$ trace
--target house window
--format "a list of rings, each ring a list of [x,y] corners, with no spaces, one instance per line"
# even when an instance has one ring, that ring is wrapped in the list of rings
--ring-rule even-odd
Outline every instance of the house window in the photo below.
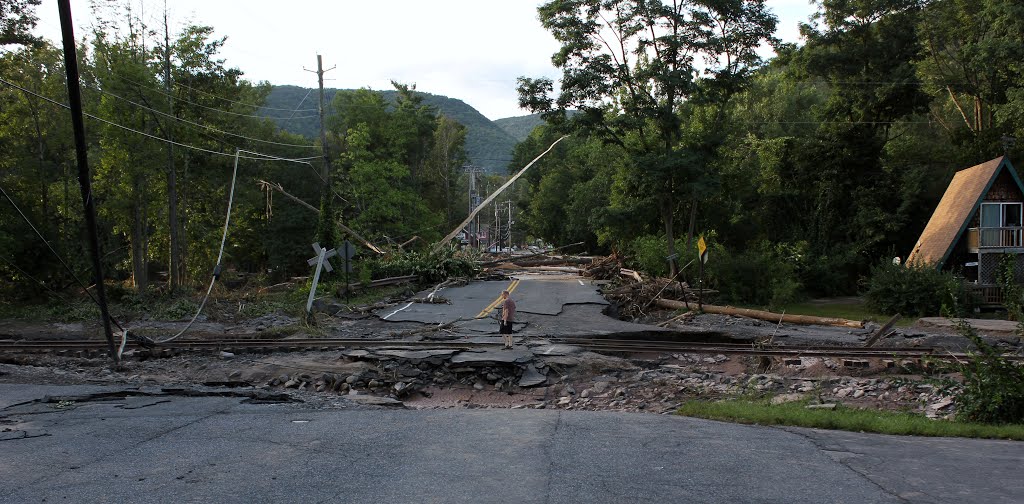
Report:
[[[1022,214],[1022,203],[982,203],[981,208],[981,216],[980,223],[982,228],[1018,228],[1022,226]]]

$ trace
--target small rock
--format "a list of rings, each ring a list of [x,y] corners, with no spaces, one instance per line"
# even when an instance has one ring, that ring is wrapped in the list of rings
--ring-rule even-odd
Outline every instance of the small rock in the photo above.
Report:
[[[478,382],[476,383],[474,383],[473,388],[476,390],[480,391],[484,389],[484,385]]]
[[[285,388],[295,388],[299,386],[300,382],[300,380],[292,378],[292,379],[287,380],[284,385]]]
[[[233,353],[225,351],[221,351],[220,356],[222,359],[231,359],[235,357]]]
[[[853,389],[851,388],[843,388],[838,391],[836,395],[840,398],[844,398],[848,396],[852,393],[853,393]]]
[[[566,405],[570,403],[572,399],[568,396],[561,396],[557,404],[560,405]]]
[[[237,378],[241,376],[241,371],[237,370],[236,370],[232,372],[228,375],[228,376],[229,379],[233,379]]]
[[[777,395],[772,397],[771,404],[776,405],[791,402],[798,401],[805,397],[801,394],[791,393],[789,394],[783,394]]]
[[[857,389],[853,394],[853,398],[860,398],[864,396],[865,394],[864,390],[860,389]]]
[[[580,397],[583,398],[589,398],[591,394],[591,389],[585,389],[580,393]]]
[[[833,410],[837,407],[837,403],[827,403],[823,404],[811,404],[806,406],[806,409],[818,409]]]
[[[372,381],[371,379],[367,385],[370,388],[376,388],[381,386],[381,384],[378,380],[374,379]]]

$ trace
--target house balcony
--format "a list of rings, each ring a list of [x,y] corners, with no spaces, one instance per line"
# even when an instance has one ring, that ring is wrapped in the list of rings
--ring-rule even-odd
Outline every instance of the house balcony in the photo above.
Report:
[[[967,246],[970,252],[1019,252],[1024,251],[1024,227],[983,227],[968,229],[967,240]]]

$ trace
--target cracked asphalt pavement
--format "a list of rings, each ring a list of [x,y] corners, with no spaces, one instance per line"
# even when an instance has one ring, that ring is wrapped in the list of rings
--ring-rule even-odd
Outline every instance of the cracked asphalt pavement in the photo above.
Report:
[[[254,404],[239,396],[119,395],[126,387],[0,385],[0,431],[33,433],[0,439],[0,503],[59,502],[212,503],[315,502],[571,503],[682,502],[731,503],[1019,503],[1024,492],[1018,470],[1024,466],[1024,443],[986,440],[898,437],[814,430],[737,425],[668,415],[534,410],[403,410],[357,406],[317,407],[300,403]]]

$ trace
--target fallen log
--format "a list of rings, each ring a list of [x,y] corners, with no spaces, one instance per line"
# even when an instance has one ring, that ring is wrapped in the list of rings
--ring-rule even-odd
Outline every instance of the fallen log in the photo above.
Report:
[[[350,283],[348,286],[348,292],[355,292],[365,287],[367,288],[371,288],[394,285],[412,282],[417,280],[419,276],[413,275],[408,276],[384,278],[384,279],[373,280],[365,285],[358,283]],[[346,286],[343,285],[338,288],[338,295],[341,296],[345,295],[346,291]]]
[[[584,241],[562,246],[547,250],[529,254],[513,258],[504,258],[480,263],[480,265],[485,267],[491,264],[497,264],[503,262],[508,262],[510,261],[515,262],[521,260],[544,255],[548,255],[552,252],[584,244]]]
[[[592,262],[591,258],[567,257],[563,258],[535,259],[528,260],[512,259],[505,262],[510,262],[519,266],[527,267],[542,266],[548,266],[569,265],[573,264],[580,265],[586,265]]]
[[[759,310],[704,304],[702,308],[705,313],[741,316],[779,323],[779,321],[796,324],[811,325],[825,325],[855,328],[863,328],[865,324],[861,321],[855,321],[846,319],[821,317],[804,315],[782,314]],[[654,304],[661,307],[672,309],[687,309],[686,304],[682,302],[662,299],[657,299]]]

